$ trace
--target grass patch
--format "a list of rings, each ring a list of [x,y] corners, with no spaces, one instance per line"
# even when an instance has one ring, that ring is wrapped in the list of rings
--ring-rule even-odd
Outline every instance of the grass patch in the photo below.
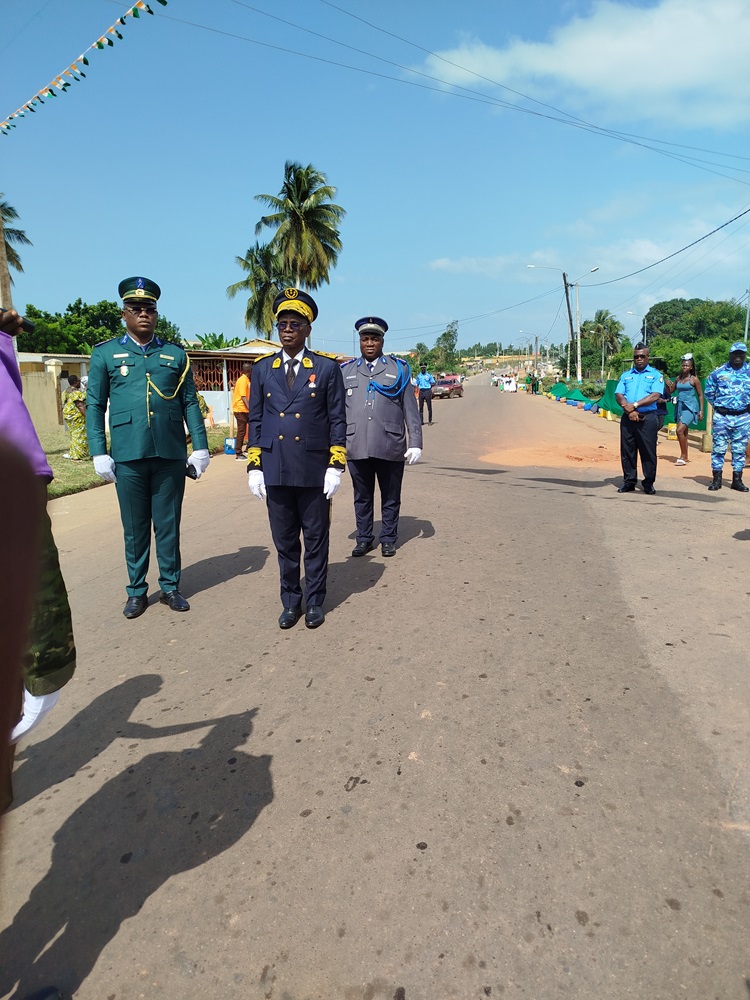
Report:
[[[104,485],[104,481],[94,471],[93,460],[75,461],[63,458],[63,454],[69,451],[70,437],[63,428],[56,431],[45,432],[39,435],[41,443],[54,474],[54,480],[48,485],[48,498],[54,499]],[[207,429],[208,447],[212,455],[223,451],[227,428]]]

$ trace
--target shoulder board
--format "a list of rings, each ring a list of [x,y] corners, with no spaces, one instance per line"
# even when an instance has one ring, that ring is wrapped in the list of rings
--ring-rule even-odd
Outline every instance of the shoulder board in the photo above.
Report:
[[[316,350],[312,350],[314,354],[320,356],[336,361],[338,361],[338,356],[334,354],[320,351]]]
[[[274,356],[278,351],[272,351],[261,355],[255,358],[254,361],[255,362]]]
[[[114,341],[119,341],[120,337],[118,336],[98,343],[94,345],[95,348],[103,346]]]
[[[406,360],[394,354],[390,354],[389,357],[403,364],[409,364]]]
[[[344,361],[340,362],[340,367],[343,368],[347,366],[348,365],[356,363],[357,359],[353,358],[346,361]]]

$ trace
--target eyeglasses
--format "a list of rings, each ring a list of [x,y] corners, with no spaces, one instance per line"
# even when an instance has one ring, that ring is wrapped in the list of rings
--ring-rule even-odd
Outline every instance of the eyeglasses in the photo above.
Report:
[[[635,354],[634,357],[635,360],[641,359],[645,359],[649,356],[645,354]]]
[[[144,312],[149,315],[153,315],[156,314],[157,310],[156,306],[142,305],[129,306],[129,305],[124,308],[132,314],[137,315]]]
[[[276,329],[280,331],[288,329],[295,333],[301,331],[307,324],[302,321],[298,321],[294,320],[290,321],[285,321],[284,320],[277,322]]]

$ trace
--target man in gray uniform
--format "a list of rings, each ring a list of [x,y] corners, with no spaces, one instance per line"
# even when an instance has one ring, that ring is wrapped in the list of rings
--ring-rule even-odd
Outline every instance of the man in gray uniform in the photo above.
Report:
[[[341,366],[346,391],[347,457],[354,493],[357,541],[351,555],[360,558],[375,547],[373,524],[374,491],[376,478],[380,489],[382,521],[380,539],[382,556],[395,556],[404,464],[413,464],[420,458],[422,449],[421,423],[411,382],[411,370],[406,362],[392,355],[383,356],[384,335],[389,326],[383,319],[370,316],[357,321],[354,326],[360,337],[361,357]]]

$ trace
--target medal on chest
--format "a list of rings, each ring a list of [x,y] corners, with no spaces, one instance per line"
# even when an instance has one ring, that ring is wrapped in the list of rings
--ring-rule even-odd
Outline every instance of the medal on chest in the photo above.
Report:
[[[123,364],[120,368],[120,374],[123,376],[128,376],[129,374],[129,369],[127,365]]]

